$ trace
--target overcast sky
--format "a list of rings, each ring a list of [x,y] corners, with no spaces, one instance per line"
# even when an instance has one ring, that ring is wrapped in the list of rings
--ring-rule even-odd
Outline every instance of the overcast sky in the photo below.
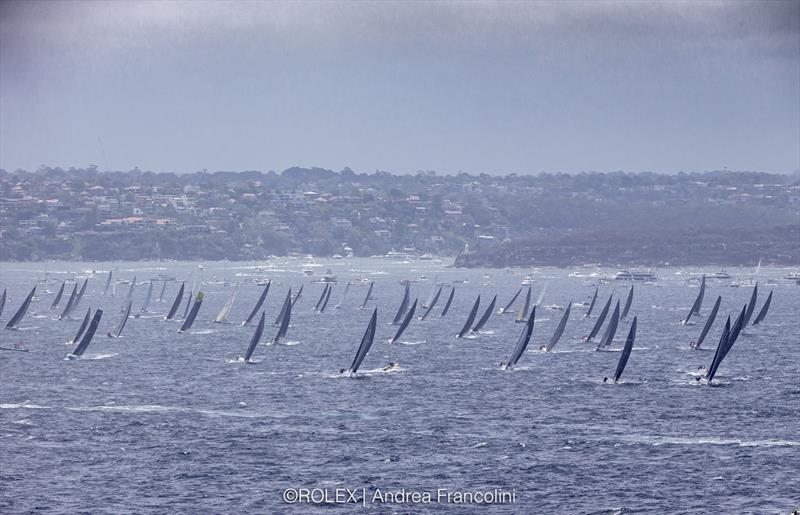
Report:
[[[722,169],[794,172],[800,167],[800,2],[460,2],[444,3],[104,2],[1,2],[0,7],[0,167],[7,169],[97,164],[102,169],[189,172],[199,170],[280,170],[294,165],[405,173],[417,171],[515,173],[645,170],[664,172]]]

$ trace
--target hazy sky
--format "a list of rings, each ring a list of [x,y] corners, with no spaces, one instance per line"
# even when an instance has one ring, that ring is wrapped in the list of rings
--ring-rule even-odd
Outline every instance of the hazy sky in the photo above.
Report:
[[[0,167],[34,169],[42,164],[65,167],[97,164],[102,169],[168,171],[282,169],[293,165],[404,173],[417,171],[510,173],[645,170],[668,172],[723,169],[793,172],[800,167],[800,2],[468,2],[423,3],[109,2],[1,2],[0,7]]]

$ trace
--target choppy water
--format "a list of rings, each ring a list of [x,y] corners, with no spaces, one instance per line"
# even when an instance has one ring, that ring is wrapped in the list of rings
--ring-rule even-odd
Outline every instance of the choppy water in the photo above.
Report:
[[[48,264],[50,293],[39,292],[19,331],[0,330],[3,347],[18,344],[31,352],[0,351],[0,512],[106,512],[326,512],[334,505],[285,505],[281,493],[288,488],[365,489],[370,500],[375,491],[483,491],[495,488],[516,492],[516,503],[491,506],[492,512],[786,512],[800,507],[800,387],[798,383],[800,288],[783,278],[787,270],[761,269],[757,311],[771,288],[776,292],[766,322],[743,333],[718,373],[718,388],[698,384],[693,374],[711,361],[724,318],[747,302],[752,288],[731,288],[728,281],[709,281],[703,313],[722,295],[720,315],[701,352],[687,346],[699,334],[704,317],[687,326],[679,325],[699,289],[689,278],[701,270],[661,269],[658,284],[638,284],[631,314],[639,317],[637,341],[620,386],[602,384],[603,377],[612,374],[620,353],[592,351],[594,345],[581,342],[595,318],[583,319],[584,308],[575,307],[563,339],[551,354],[536,352],[552,333],[562,311],[539,309],[531,345],[515,371],[503,372],[497,365],[509,356],[521,328],[509,315],[493,315],[481,336],[455,340],[477,292],[487,301],[495,291],[502,307],[529,271],[447,269],[435,262],[406,264],[375,260],[335,260],[315,269],[317,276],[328,267],[340,278],[325,314],[310,313],[322,288],[303,275],[304,260],[274,260],[272,269],[260,275],[246,264],[206,263],[200,276],[206,298],[191,334],[176,335],[179,323],[161,320],[179,286],[170,282],[163,302],[150,302],[154,315],[130,320],[121,339],[104,336],[117,325],[127,285],[119,285],[113,298],[102,296],[104,275],[92,277],[79,315],[89,306],[105,309],[101,326],[83,360],[64,361],[80,320],[56,321],[49,307],[64,272],[114,267],[116,279],[148,279],[162,272],[187,280],[197,263],[84,265]],[[288,331],[292,346],[258,346],[255,365],[239,363],[254,328],[240,326],[260,292],[249,273],[274,279],[266,304],[268,323],[275,319],[288,286],[306,284]],[[434,282],[460,280],[451,312],[441,320],[438,309],[423,323],[415,319],[399,344],[386,344],[396,327],[388,325],[402,295],[401,279],[419,280],[412,284],[412,294],[425,301]],[[345,279],[374,279],[379,318],[378,338],[356,379],[338,377],[338,370],[350,364],[371,312],[358,309],[367,287],[352,287],[344,306],[337,310]],[[589,302],[597,278],[568,276],[571,270],[534,270],[534,299],[547,283],[542,305]],[[45,278],[43,265],[2,264],[0,284],[9,291],[2,318],[4,325],[34,282]],[[394,512],[440,510],[461,513],[475,505],[366,504],[368,510]],[[243,282],[228,324],[211,323],[237,281]],[[613,289],[624,299],[628,285],[612,281],[601,286],[597,309]],[[390,361],[401,364],[401,370],[384,374],[376,370]],[[619,349],[630,322],[621,323],[614,346]],[[148,289],[141,284],[137,289],[134,312]],[[270,340],[276,329],[269,323],[264,338]],[[751,270],[728,270],[744,278]]]

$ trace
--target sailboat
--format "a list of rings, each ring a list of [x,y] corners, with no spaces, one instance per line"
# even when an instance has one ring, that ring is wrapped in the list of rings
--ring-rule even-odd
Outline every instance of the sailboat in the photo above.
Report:
[[[747,307],[743,321],[742,328],[746,328],[752,316],[755,306],[757,300],[757,296],[758,284],[756,283],[753,290],[750,300]]]
[[[373,342],[375,336],[377,320],[377,308],[375,308],[371,317],[369,323],[349,369],[343,369],[339,372],[345,373],[351,376],[356,374],[361,365]]]
[[[136,276],[134,275],[129,288],[128,293],[125,300],[122,309],[121,307],[121,311],[124,311],[127,304],[132,303],[135,288],[136,284]]]
[[[629,312],[630,308],[632,304],[634,293],[634,286],[632,282],[629,292],[622,312],[620,316],[620,320],[625,320]]]
[[[188,315],[185,319],[181,327],[178,331],[178,333],[182,333],[190,329],[195,319],[202,304],[204,296],[203,292],[198,292],[196,298]]]
[[[291,308],[292,301],[292,297],[291,299],[292,292],[291,288],[289,288],[283,304],[280,311],[278,315],[272,325],[277,327],[281,325],[287,309]]]
[[[754,326],[759,324],[763,321],[767,314],[772,299],[773,291],[771,290],[765,302],[752,324]]]
[[[255,331],[251,339],[247,350],[243,359],[244,362],[250,363],[252,355],[256,347],[260,340],[263,333],[265,322],[265,313],[262,311],[260,319]]]
[[[405,281],[405,286],[403,298],[395,316],[392,322],[392,325],[399,325],[408,307],[409,302],[410,298],[410,285],[409,281]]]
[[[248,325],[259,311],[267,296],[271,283],[270,279],[265,286],[257,302],[249,315],[246,320],[242,322],[242,326]]]
[[[494,309],[496,303],[497,295],[495,295],[489,305],[471,331],[473,333],[478,333],[485,325],[488,321]]]
[[[7,293],[7,289],[5,288],[4,287],[2,294],[1,296],[0,294],[0,315],[1,317],[5,306]]]
[[[699,314],[701,305],[704,297],[705,288],[706,284],[705,279],[705,275],[703,275],[701,287],[699,292],[685,319],[681,323],[684,325],[688,324],[690,318],[694,315]]]
[[[77,342],[82,336],[84,331],[88,325],[91,317],[91,308],[89,308],[76,334],[70,342],[67,343],[73,344]]]
[[[615,335],[620,316],[620,304],[618,300],[608,325],[604,334],[597,346],[595,350],[601,350],[610,346]]]
[[[442,318],[446,315],[449,310],[451,305],[454,298],[455,290],[455,286],[451,286],[451,291],[445,304],[440,314],[440,318]]]
[[[470,328],[477,314],[478,309],[480,304],[480,295],[478,295],[471,309],[467,319],[464,325],[461,330],[456,337],[461,338],[465,335]]]
[[[226,321],[229,314],[231,310],[237,294],[239,286],[238,282],[234,287],[231,295],[227,302],[225,303],[216,317],[214,321],[216,323],[223,323]]]
[[[367,292],[367,293],[360,307],[360,309],[364,309],[371,298],[371,294],[373,290],[374,284],[374,282],[370,282]]]
[[[616,384],[621,376],[629,359],[635,339],[637,324],[637,317],[634,317],[624,346],[613,377],[613,382]]]
[[[67,355],[67,359],[74,360],[80,358],[85,352],[93,338],[103,313],[102,309],[97,309],[89,325],[80,342],[73,352]]]
[[[66,282],[67,281],[62,281],[62,282],[52,303],[51,304],[50,308],[53,309],[58,306],[62,297]]]
[[[501,364],[501,369],[506,370],[511,368],[518,363],[519,360],[525,351],[530,341],[535,321],[535,316],[536,306],[534,306],[531,314],[518,339],[514,349],[508,361]]]
[[[334,309],[340,309],[342,305],[343,305],[345,301],[351,285],[348,281],[345,286],[345,289],[339,303],[334,306]]]
[[[72,311],[75,301],[77,297],[77,292],[78,284],[77,282],[73,285],[73,289],[62,312],[58,317],[59,321],[60,320],[66,319]]]
[[[148,289],[144,300],[142,305],[139,310],[139,314],[147,313],[153,290],[153,282],[152,278],[149,282]]]
[[[288,293],[285,301],[284,306],[281,311],[283,312],[278,330],[274,338],[272,343],[275,344],[279,343],[280,339],[285,337],[288,330],[291,318],[292,307],[291,296],[291,288]]]
[[[599,286],[597,286],[591,301],[588,309],[584,316],[586,318],[590,316],[595,306],[599,291]]]
[[[418,317],[420,321],[421,320],[425,320],[430,313],[434,308],[437,303],[442,291],[442,286],[439,286],[434,296],[430,301],[424,313]]]
[[[18,324],[22,320],[26,313],[35,294],[36,289],[35,285],[31,291],[18,309],[12,317],[5,326],[5,329],[16,329]]]
[[[559,340],[563,334],[571,311],[572,300],[571,299],[555,331],[550,340],[543,350],[550,351],[555,345]]]
[[[697,341],[692,343],[691,347],[695,349],[699,349],[713,324],[721,303],[721,296],[718,297],[712,309],[707,318],[703,328]]]
[[[325,285],[321,294],[315,306],[313,311],[317,312],[328,294],[328,291],[330,287],[330,283],[325,283]]]
[[[596,336],[600,329],[608,313],[611,303],[613,296],[613,291],[608,300],[597,319],[592,329],[589,334],[585,339],[586,341],[590,341]]]
[[[108,276],[105,285],[104,289],[103,296],[106,296],[108,294],[109,288],[111,285],[113,271],[109,270]]]
[[[292,301],[292,307],[294,307],[294,306],[300,298],[302,294],[304,285],[302,283],[297,293],[294,297]]]
[[[520,294],[522,290],[522,287],[520,287],[507,304],[502,308],[498,311],[498,314],[501,314],[509,312],[514,303]]]
[[[162,283],[162,287],[159,294],[158,298],[156,302],[159,303],[163,302],[163,296],[164,296],[168,280],[163,280]]]
[[[129,318],[132,306],[132,302],[129,300],[127,306],[123,314],[117,329],[115,333],[109,332],[108,335],[109,337],[118,338],[120,337],[123,330]]]
[[[317,314],[322,314],[325,310],[327,306],[332,293],[332,288],[333,288],[332,284],[329,283],[327,293],[324,299],[317,312]]]
[[[180,305],[181,300],[182,300],[185,288],[185,282],[182,282],[178,292],[168,313],[165,317],[165,320],[172,320]]]
[[[532,288],[529,284],[528,287],[523,305],[518,311],[515,318],[515,322],[519,323],[526,322],[528,317],[528,311],[530,308]]]
[[[400,338],[412,319],[417,305],[417,299],[415,299],[410,307],[407,311],[403,319],[394,336],[387,341],[391,344],[392,343]]]

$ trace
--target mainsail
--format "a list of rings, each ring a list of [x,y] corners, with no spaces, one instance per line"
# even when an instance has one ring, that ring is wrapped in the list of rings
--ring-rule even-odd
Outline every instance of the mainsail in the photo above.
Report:
[[[167,280],[163,280],[165,281],[162,281],[162,287],[160,291],[160,293],[158,297],[157,302],[160,303],[163,301],[163,298],[167,284]]]
[[[108,274],[107,280],[105,284],[103,295],[106,296],[108,293],[109,288],[111,284],[112,279],[113,271],[110,270]]]
[[[72,344],[76,343],[80,339],[90,320],[91,316],[91,308],[89,308],[75,336],[69,343]]]
[[[52,309],[53,309],[58,306],[61,300],[65,286],[66,281],[63,281],[50,307]],[[0,309],[0,313],[2,311],[1,307]]]
[[[635,340],[637,323],[637,317],[634,317],[623,349],[615,372],[613,378],[614,383],[617,383],[623,372],[627,363]]]
[[[712,326],[716,316],[721,303],[721,296],[718,296],[714,306],[708,316],[706,322],[700,335],[697,341],[694,345],[694,349],[700,348],[711,327]]]
[[[626,319],[627,315],[632,304],[634,293],[634,286],[632,283],[628,294],[624,307],[620,316],[622,320]]]
[[[332,284],[328,289],[327,293],[317,313],[320,314],[324,312],[328,304],[330,297],[332,293]]]
[[[545,348],[546,351],[550,351],[552,349],[562,336],[569,318],[572,302],[571,298],[570,301],[556,329],[549,342]]]
[[[507,313],[513,305],[516,300],[520,294],[522,290],[522,287],[520,287],[507,304],[497,312],[500,314]]]
[[[751,297],[746,309],[745,316],[743,320],[742,327],[743,328],[747,327],[753,313],[757,299],[758,284],[756,283],[753,290]]]
[[[89,325],[80,342],[71,355],[78,357],[82,356],[90,343],[96,331],[103,313],[102,309],[97,309]]]
[[[767,314],[772,299],[773,291],[771,290],[763,306],[753,322],[752,325],[757,325],[763,321]]]
[[[265,321],[265,314],[266,313],[262,312],[259,322],[253,335],[250,342],[244,357],[244,361],[250,361],[252,355],[255,349],[261,338],[264,329]]]
[[[172,305],[168,313],[165,318],[165,320],[172,320],[178,308],[183,297],[184,292],[185,288],[185,282],[182,282],[178,292]]]
[[[313,311],[318,311],[320,306],[321,306],[327,296],[330,285],[329,283],[325,283],[325,285],[319,298],[315,306]]]
[[[292,303],[292,308],[295,305],[301,296],[301,293],[302,295],[304,285],[302,283],[301,286],[297,293],[294,297]]]
[[[258,300],[250,314],[245,321],[242,322],[242,326],[247,326],[259,311],[267,296],[271,283],[271,279],[265,286]]]
[[[280,326],[286,313],[286,310],[290,308],[292,303],[291,295],[292,293],[291,288],[289,288],[283,304],[281,309],[277,317],[273,323],[273,326]]]
[[[367,293],[360,307],[360,309],[364,309],[371,298],[371,294],[374,286],[374,282],[370,282],[367,292]]]
[[[476,333],[482,329],[485,325],[489,319],[494,309],[496,303],[497,295],[495,295],[487,308],[481,317],[472,329],[471,332]]]
[[[119,338],[129,318],[133,302],[129,301],[125,310],[123,314],[117,329],[115,333],[108,332],[108,336]]]
[[[73,311],[78,307],[86,291],[87,286],[88,282],[88,278],[86,279],[85,279],[83,284],[77,295],[71,308],[70,315],[72,311]]]
[[[360,345],[348,371],[351,374],[355,374],[359,368],[362,362],[370,348],[373,342],[376,330],[377,316],[377,307],[374,310],[367,328],[362,338]]]
[[[704,274],[702,284],[699,292],[685,319],[682,322],[683,325],[687,324],[692,316],[699,313],[701,305],[703,300],[705,288],[705,276]]]
[[[78,285],[76,281],[73,287],[73,289],[62,312],[57,319],[61,320],[67,318],[72,311],[77,295],[77,289]]]
[[[419,317],[420,320],[424,320],[430,313],[433,309],[437,303],[442,291],[443,286],[439,286],[439,287],[434,296],[428,304],[425,312],[421,315]]]
[[[455,287],[451,285],[451,291],[441,313],[440,314],[440,318],[444,317],[447,313],[449,310],[451,305],[454,298],[455,291]]]
[[[612,293],[597,319],[591,331],[585,340],[588,341],[592,340],[598,333],[608,313],[613,296],[613,293]]]
[[[130,303],[132,303],[135,288],[136,284],[136,277],[135,274],[130,284],[130,287],[122,308],[121,307],[121,311],[124,311],[126,305]]]
[[[145,299],[139,311],[141,313],[146,313],[148,309],[150,300],[151,300],[153,289],[153,282],[152,278],[149,282],[149,284]]]
[[[596,302],[598,295],[599,290],[599,286],[598,286],[595,291],[588,309],[584,316],[585,317],[589,317],[591,314],[596,303]]]
[[[221,309],[214,321],[216,323],[223,323],[227,318],[231,310],[237,294],[239,286],[240,285],[236,284],[233,289],[231,296]]]
[[[709,382],[711,381],[716,373],[716,370],[718,366],[719,357],[721,354],[729,339],[730,331],[730,315],[728,317],[719,342],[710,366],[707,369],[706,377]]]
[[[470,328],[476,316],[480,303],[480,295],[478,295],[471,309],[468,317],[464,325],[461,330],[456,337],[461,338],[465,335]]]
[[[2,312],[3,312],[6,301],[7,290],[5,287],[1,296],[0,294],[0,316],[2,316]]]
[[[410,298],[410,282],[406,280],[403,298],[395,316],[392,322],[392,325],[398,325],[401,321],[408,307],[409,302]]]
[[[278,343],[281,338],[285,337],[288,330],[291,318],[292,305],[291,300],[291,288],[287,295],[286,300],[284,304],[284,309],[282,309],[283,315],[281,319],[280,325],[278,330],[273,340],[273,344]]]
[[[190,312],[178,332],[181,333],[186,331],[190,329],[195,319],[202,304],[204,295],[202,292],[198,292],[195,300]]]
[[[608,325],[604,334],[596,348],[598,350],[609,347],[613,341],[619,321],[620,313],[620,304],[618,300]]]
[[[25,315],[35,294],[36,289],[35,285],[33,288],[16,312],[5,326],[6,329],[14,329],[19,323]]]
[[[389,340],[389,343],[392,343],[400,338],[412,319],[417,305],[417,299],[415,299],[410,307],[407,311],[403,320],[402,321],[395,334],[394,337]]]
[[[515,322],[527,322],[528,312],[530,308],[532,289],[529,284],[528,287],[523,305],[518,311],[515,318]]]
[[[511,356],[505,366],[506,369],[510,368],[517,364],[517,363],[525,351],[530,341],[535,321],[535,316],[536,306],[534,306],[530,316],[519,337]]]

